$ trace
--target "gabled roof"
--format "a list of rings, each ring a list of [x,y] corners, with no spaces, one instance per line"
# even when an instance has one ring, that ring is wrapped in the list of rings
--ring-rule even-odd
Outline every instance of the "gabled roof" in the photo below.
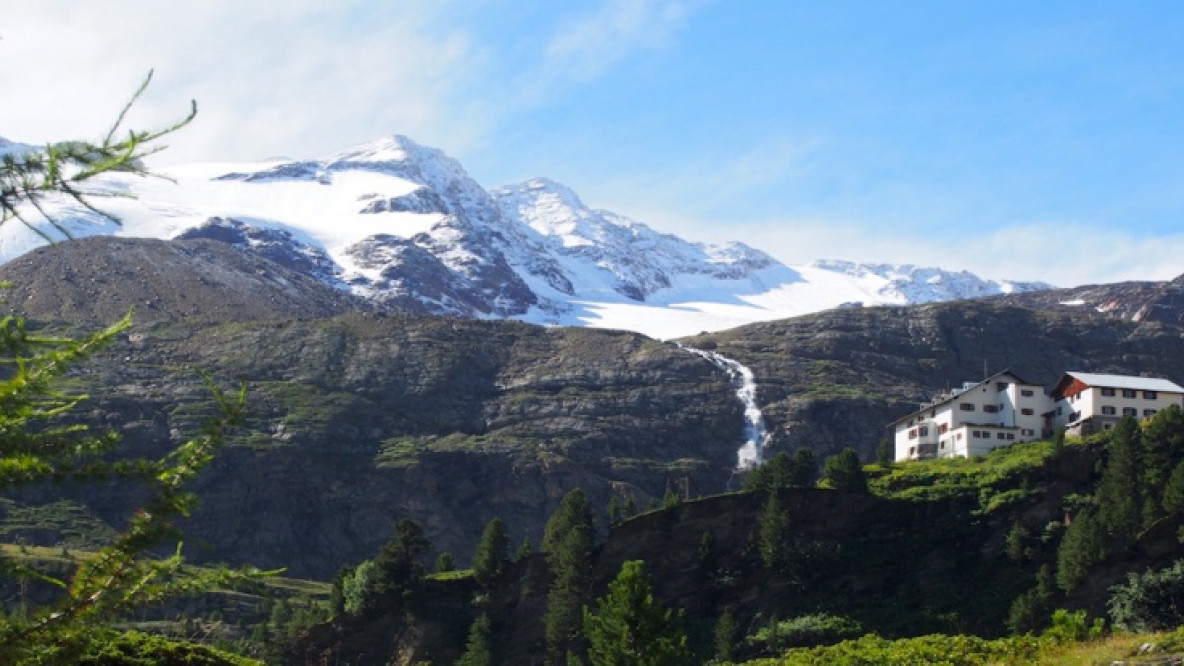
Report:
[[[1167,379],[1131,376],[1068,371],[1065,376],[1074,378],[1091,387],[1100,388],[1128,389],[1180,393],[1184,393],[1184,388]]]
[[[1004,370],[963,389],[956,389],[945,396],[928,404],[924,407],[889,423],[888,426],[892,427],[901,422],[916,416],[917,415],[942,406],[954,400],[960,396],[986,384],[990,383],[1005,375],[1014,379],[1016,384],[1032,386],[1039,386],[1025,381],[1013,372],[1009,370]]]

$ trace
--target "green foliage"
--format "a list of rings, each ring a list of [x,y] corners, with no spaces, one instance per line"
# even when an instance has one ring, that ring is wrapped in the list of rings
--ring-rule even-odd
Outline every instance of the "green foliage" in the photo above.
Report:
[[[688,662],[687,638],[680,625],[679,616],[655,599],[641,560],[625,561],[617,578],[609,584],[608,593],[596,601],[596,610],[583,609],[584,631],[589,641],[588,658],[593,666],[680,666]]]
[[[1042,636],[1057,644],[1065,644],[1095,639],[1103,635],[1105,628],[1105,623],[1103,619],[1097,617],[1092,624],[1087,622],[1087,615],[1085,611],[1070,611],[1063,609],[1056,609],[1052,615],[1051,624]]]
[[[508,534],[501,519],[495,517],[485,527],[475,550],[473,558],[473,570],[478,581],[484,585],[489,585],[491,581],[501,574],[509,563],[509,553],[510,543]]]
[[[713,632],[714,660],[718,662],[727,662],[732,661],[735,655],[736,640],[739,627],[738,623],[730,608],[724,610],[717,620]]]
[[[528,537],[526,537],[515,553],[515,561],[518,562],[528,559],[533,553],[533,547]]]
[[[1012,634],[1030,633],[1045,626],[1050,613],[1054,591],[1053,584],[1053,577],[1049,565],[1043,565],[1038,572],[1036,579],[1036,586],[1017,597],[1010,606],[1006,623]]]
[[[1158,571],[1149,571],[1142,574],[1128,573],[1126,582],[1112,587],[1108,601],[1108,611],[1115,626],[1131,631],[1147,631],[1168,630],[1184,624],[1184,560],[1178,560],[1170,566]]]
[[[914,501],[964,500],[977,503],[983,513],[991,513],[1006,508],[1014,503],[1026,501],[1039,495],[1040,488],[1024,489],[1028,478],[1037,477],[1052,455],[1051,445],[1046,442],[1029,442],[996,449],[979,459],[947,458],[918,461],[895,465],[888,471],[870,480],[869,484],[876,493],[890,497]]]
[[[1056,578],[1057,584],[1062,590],[1071,591],[1084,579],[1090,567],[1105,559],[1107,552],[1107,541],[1103,526],[1091,510],[1085,510],[1077,515],[1065,533],[1058,550]]]
[[[453,571],[455,568],[455,563],[452,554],[448,551],[444,551],[439,554],[436,560],[434,569],[436,573],[443,573]]]
[[[80,666],[261,666],[261,662],[213,648],[137,632],[116,633],[99,630],[74,663]]]
[[[356,567],[350,575],[344,579],[342,587],[343,609],[348,615],[361,616],[365,615],[375,610],[379,602],[380,576],[378,567],[373,560],[367,560]]]
[[[828,457],[824,463],[823,475],[832,489],[848,492],[867,492],[868,488],[867,479],[857,453],[853,448],[848,447],[834,456]]]
[[[561,664],[567,654],[576,647],[581,637],[581,609],[588,599],[591,585],[590,570],[594,531],[592,513],[585,494],[578,488],[567,493],[545,527],[543,545],[551,575],[544,618],[544,630],[549,664]]]
[[[1170,514],[1177,515],[1184,514],[1184,461],[1175,466],[1170,475],[1165,485],[1162,496],[1163,509]]]
[[[931,635],[898,640],[891,640],[871,633],[857,639],[844,641],[831,646],[792,649],[776,659],[759,659],[747,662],[748,666],[816,666],[822,664],[838,666],[915,666],[922,664],[970,665],[1000,663],[1036,663],[1044,643],[1038,638],[1023,636],[992,640],[966,635]]]
[[[886,468],[890,467],[895,462],[895,451],[893,443],[887,439],[882,439],[877,448],[877,462],[881,467]]]
[[[763,650],[779,650],[792,647],[803,647],[830,644],[860,636],[865,632],[862,624],[854,620],[825,613],[806,615],[783,621],[775,621],[762,628],[746,640],[749,644]]]
[[[1105,534],[1107,550],[1113,552],[1126,549],[1132,544],[1142,525],[1140,469],[1137,453],[1141,446],[1141,432],[1133,417],[1123,417],[1112,431],[1107,460],[1096,493],[1098,508],[1096,517]]]
[[[455,666],[492,666],[496,663],[493,657],[493,648],[491,624],[488,615],[483,613],[475,619],[470,628],[465,651],[459,659],[455,662]]]
[[[818,473],[818,461],[812,449],[803,447],[796,450],[789,462],[788,473],[788,484],[792,487],[808,487],[813,485]]]

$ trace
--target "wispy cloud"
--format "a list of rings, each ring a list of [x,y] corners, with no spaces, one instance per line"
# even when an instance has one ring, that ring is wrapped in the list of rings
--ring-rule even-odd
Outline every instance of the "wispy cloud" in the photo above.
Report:
[[[685,24],[696,3],[677,0],[608,0],[595,12],[564,22],[553,36],[547,48],[547,59],[556,69],[578,78],[592,78],[639,51],[664,47]]]

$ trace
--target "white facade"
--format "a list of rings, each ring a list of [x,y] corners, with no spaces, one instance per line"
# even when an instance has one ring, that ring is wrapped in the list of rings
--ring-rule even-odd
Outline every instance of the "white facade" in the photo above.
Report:
[[[1064,427],[1069,434],[1084,435],[1111,428],[1125,415],[1144,420],[1173,405],[1184,408],[1184,388],[1166,379],[1074,372],[1066,372],[1051,391],[1046,393],[1041,386],[1025,382],[1013,373],[1006,371],[977,383],[968,382],[960,389],[939,396],[917,411],[890,424],[894,431],[895,460],[900,461],[939,457],[972,457],[1009,444],[1050,437],[1057,428]]]
[[[962,388],[941,396],[923,406],[920,410],[893,423],[895,451],[895,459],[899,461],[935,457],[973,456],[983,454],[992,449],[1017,442],[1038,439],[1042,434],[1043,415],[1051,411],[1052,403],[1042,386],[1026,382],[1011,372],[1002,372],[981,382],[964,384]]]
[[[1076,372],[1066,372],[1050,393],[1055,405],[1046,419],[1045,431],[1064,426],[1069,434],[1084,435],[1111,428],[1124,416],[1130,416],[1139,420],[1150,418],[1160,411],[1174,405],[1184,408],[1184,388],[1166,379]]]

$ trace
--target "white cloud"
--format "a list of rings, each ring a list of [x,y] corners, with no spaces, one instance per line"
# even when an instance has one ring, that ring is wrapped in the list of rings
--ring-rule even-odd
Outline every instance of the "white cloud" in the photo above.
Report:
[[[691,3],[675,0],[609,0],[596,11],[562,25],[553,36],[547,50],[548,61],[557,70],[578,78],[593,78],[640,50],[661,48],[667,45],[678,30],[683,27],[693,7]]]
[[[251,159],[298,150],[329,151],[395,131],[456,151],[484,128],[480,116],[472,117],[461,93],[474,74],[468,64],[479,57],[466,34],[442,19],[447,3],[370,3],[359,0],[326,3],[313,0],[255,0],[245,3],[223,0],[183,3],[125,0],[83,3],[43,0],[7,8],[0,34],[0,56],[8,63],[23,63],[0,70],[0,90],[21,92],[17,104],[10,96],[0,110],[0,136],[36,142],[98,135],[148,70],[156,69],[156,80],[130,119],[137,127],[163,124],[185,112],[189,98],[196,98],[201,108],[198,121],[173,138],[168,161],[203,159]]]

